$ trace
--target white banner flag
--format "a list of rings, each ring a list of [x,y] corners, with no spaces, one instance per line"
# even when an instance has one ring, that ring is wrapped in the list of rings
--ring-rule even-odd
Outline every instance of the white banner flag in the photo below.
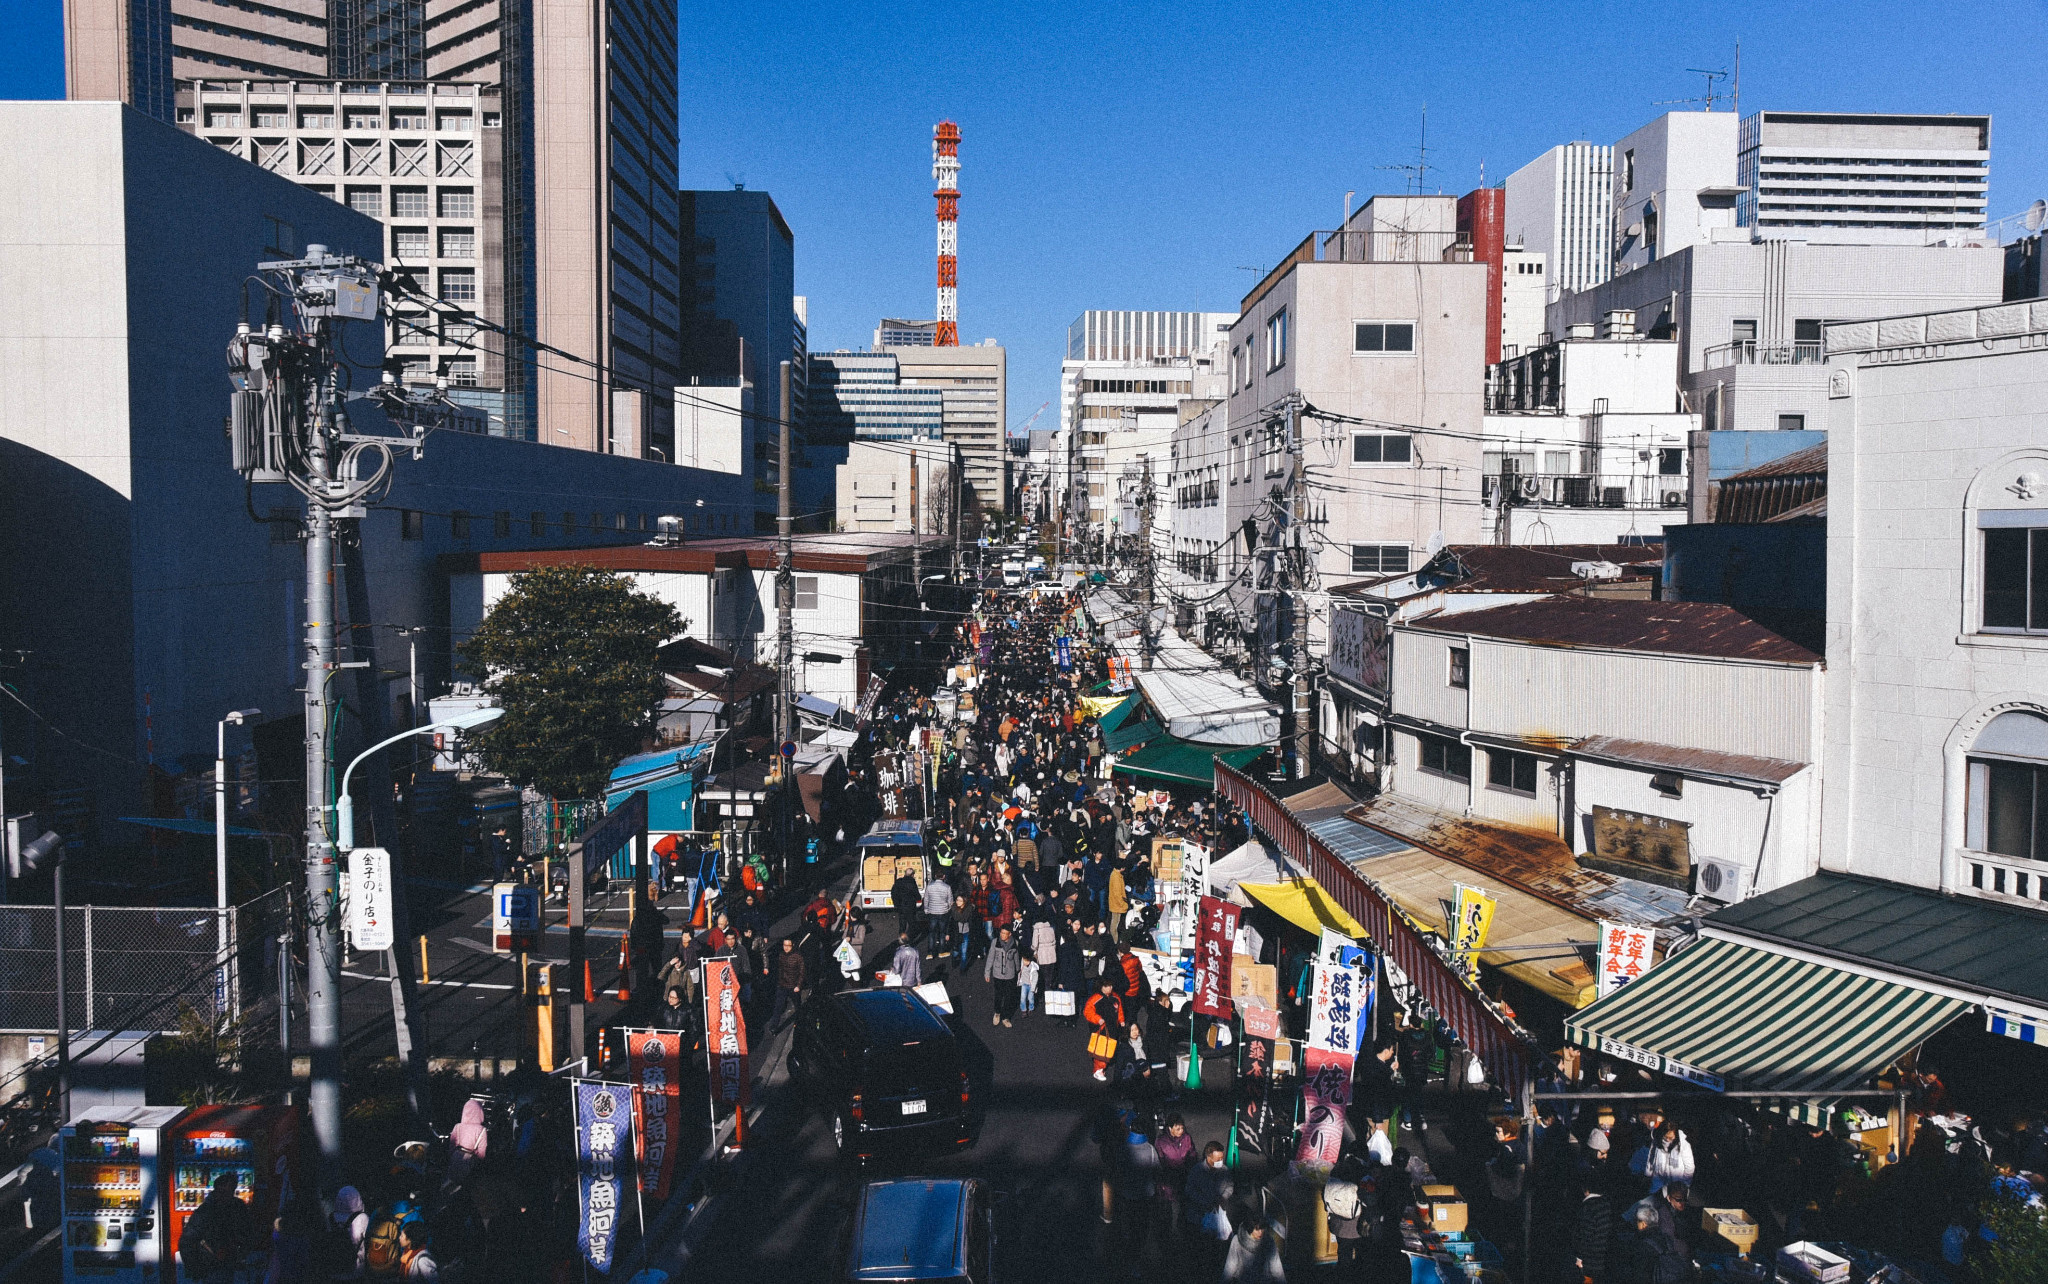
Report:
[[[349,853],[349,893],[346,922],[353,949],[368,952],[390,949],[394,944],[392,866],[389,851],[379,848],[356,848]]]

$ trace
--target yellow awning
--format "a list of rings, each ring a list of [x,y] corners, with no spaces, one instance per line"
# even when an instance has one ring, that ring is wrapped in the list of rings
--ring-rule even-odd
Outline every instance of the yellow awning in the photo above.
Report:
[[[1591,969],[1570,942],[1596,942],[1598,924],[1528,893],[1424,851],[1412,850],[1374,857],[1363,867],[1376,884],[1405,912],[1424,924],[1443,924],[1445,902],[1455,902],[1457,884],[1478,885],[1498,902],[1488,941],[1489,946],[1522,948],[1481,949],[1480,960],[1574,1009],[1586,1006],[1597,996]]]
[[[1099,717],[1123,703],[1127,697],[1122,695],[1082,697],[1077,703],[1082,717]]]
[[[1302,878],[1282,883],[1240,883],[1238,887],[1253,899],[1311,935],[1318,935],[1326,927],[1356,939],[1363,939],[1368,933],[1312,879]]]

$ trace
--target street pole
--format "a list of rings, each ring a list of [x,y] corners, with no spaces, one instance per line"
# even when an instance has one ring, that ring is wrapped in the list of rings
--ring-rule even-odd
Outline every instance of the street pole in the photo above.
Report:
[[[792,491],[791,438],[793,405],[791,362],[783,361],[780,366],[781,403],[779,420],[778,539],[776,590],[778,617],[778,700],[775,754],[779,782],[777,815],[782,873],[788,872],[791,796],[795,786],[792,760],[783,756],[782,745],[795,739],[793,672],[793,621],[794,583],[791,508]],[[913,508],[914,524],[918,518]]]
[[[1289,526],[1291,547],[1281,553],[1286,560],[1293,618],[1290,659],[1292,674],[1290,701],[1293,717],[1295,767],[1294,778],[1303,779],[1309,775],[1314,714],[1309,671],[1307,573],[1308,550],[1305,531],[1308,520],[1308,505],[1302,433],[1302,397],[1297,393],[1291,397],[1288,411],[1291,472],[1289,483]]]
[[[1140,556],[1142,561],[1141,654],[1142,672],[1152,672],[1155,649],[1153,627],[1155,562],[1152,544],[1153,505],[1155,501],[1150,459],[1146,458],[1140,493]]]
[[[57,1088],[60,1125],[70,1121],[70,1067],[68,1010],[67,1006],[68,974],[66,947],[64,881],[64,860],[61,852],[53,866],[54,938],[56,971],[56,1025],[58,1080]]]
[[[308,477],[304,665],[308,939],[307,1002],[311,1069],[309,1107],[318,1148],[321,1189],[335,1189],[340,1179],[342,1158],[340,970],[336,852],[328,826],[329,684],[336,656],[333,571],[334,519],[326,494],[332,479],[333,383],[331,366],[322,366],[305,454]],[[328,350],[329,322],[315,321],[316,345],[323,358]]]

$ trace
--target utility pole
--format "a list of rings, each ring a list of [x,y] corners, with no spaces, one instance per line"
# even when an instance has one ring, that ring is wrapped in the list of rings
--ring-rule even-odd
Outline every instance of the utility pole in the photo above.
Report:
[[[1308,502],[1302,430],[1302,398],[1298,392],[1290,396],[1288,408],[1288,438],[1291,461],[1288,488],[1288,544],[1280,550],[1292,620],[1289,655],[1291,673],[1290,706],[1294,744],[1294,779],[1304,779],[1309,775],[1314,715],[1309,668],[1308,636],[1309,628],[1306,528],[1308,521]]]
[[[782,755],[782,746],[795,739],[792,612],[795,593],[794,585],[791,506],[792,488],[791,441],[793,404],[791,361],[780,362],[779,466],[777,531],[778,547],[776,582],[778,615],[778,699],[775,753],[779,783],[777,813],[782,873],[787,876],[789,866],[791,796],[794,789],[793,760]]]
[[[1152,672],[1155,647],[1153,627],[1155,564],[1151,533],[1155,498],[1150,461],[1149,456],[1144,461],[1139,498],[1140,526],[1140,550],[1142,577],[1141,636],[1141,663],[1143,672]]]

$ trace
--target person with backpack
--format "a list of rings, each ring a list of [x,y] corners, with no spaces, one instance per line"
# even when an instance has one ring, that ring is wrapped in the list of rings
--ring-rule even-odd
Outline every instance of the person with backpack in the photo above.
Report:
[[[355,1186],[343,1186],[336,1194],[332,1211],[324,1228],[318,1251],[321,1276],[329,1281],[361,1279],[365,1273],[365,1245],[370,1220],[359,1192]]]
[[[206,1284],[231,1284],[236,1271],[257,1244],[251,1210],[236,1194],[238,1178],[230,1172],[216,1177],[207,1196],[185,1222],[176,1251],[187,1275]]]
[[[417,1204],[402,1198],[389,1205],[381,1208],[371,1217],[364,1243],[364,1270],[368,1277],[389,1279],[397,1277],[403,1269],[403,1249],[401,1231],[406,1221],[418,1219]]]
[[[1354,1154],[1339,1161],[1324,1189],[1324,1201],[1330,1230],[1337,1242],[1337,1263],[1340,1271],[1358,1272],[1361,1259],[1361,1245],[1366,1241],[1364,1205],[1359,1183],[1365,1174],[1357,1158]]]

